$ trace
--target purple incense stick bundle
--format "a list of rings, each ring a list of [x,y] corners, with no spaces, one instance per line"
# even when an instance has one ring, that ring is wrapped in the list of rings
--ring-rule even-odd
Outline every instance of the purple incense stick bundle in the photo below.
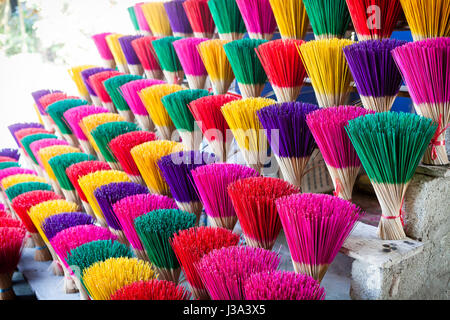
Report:
[[[350,106],[339,106],[315,111],[307,116],[307,123],[312,133],[323,156],[335,188],[335,195],[347,200],[352,200],[352,190],[361,166],[360,160],[346,132],[345,127],[349,121],[364,115],[375,112],[360,107]]]
[[[200,199],[203,204],[206,213],[212,225],[216,227],[220,227],[233,230],[237,221],[237,216],[227,189],[230,184],[240,179],[259,176],[259,173],[253,169],[242,165],[236,164],[217,163],[201,166],[191,171],[192,176]]]
[[[316,147],[314,138],[306,122],[306,116],[312,112],[318,110],[318,106],[310,104],[296,102],[294,103],[286,103],[278,104],[266,107],[258,111],[257,114],[262,125],[266,132],[267,137],[281,170],[284,179],[301,189],[302,179],[307,165]]]
[[[239,9],[243,19],[250,38],[255,39],[260,39],[271,40],[276,27],[276,23],[274,15],[269,0],[236,0],[237,5]]]
[[[44,129],[44,127],[42,124],[38,123],[17,123],[8,126],[8,129],[19,147],[21,147],[21,145],[16,136],[15,135],[16,132],[22,130],[22,129],[33,128],[39,128]]]
[[[95,74],[105,71],[113,71],[113,69],[111,69],[100,67],[94,67],[96,68],[91,68],[81,71],[81,76],[91,98],[93,105],[97,106],[101,106],[101,104],[102,104],[100,99],[91,85],[89,81],[89,77]]]
[[[7,157],[14,159],[17,161],[19,161],[20,157],[20,154],[18,150],[16,149],[9,148],[5,148],[0,150],[0,156]]]
[[[447,165],[449,161],[446,149],[445,136],[447,128],[450,126],[450,38],[437,38],[407,44],[397,48],[392,51],[393,56],[402,74],[413,101],[416,112],[420,115],[431,119],[438,124],[438,128],[424,156],[423,163],[430,165]]]
[[[155,129],[154,125],[142,101],[139,96],[139,92],[143,89],[155,85],[164,84],[165,82],[161,80],[149,79],[139,80],[131,81],[127,83],[120,87],[121,94],[127,103],[130,109],[133,113],[140,127],[144,130],[150,131],[154,131]]]
[[[46,218],[42,224],[42,230],[46,236],[48,240],[52,240],[54,236],[60,232],[71,227],[82,225],[92,225],[95,223],[95,219],[89,215],[83,212],[68,212],[66,213],[62,213]]]
[[[165,2],[164,7],[166,11],[173,34],[176,37],[193,37],[193,32],[190,23],[183,7],[184,0],[173,0],[175,1]]]
[[[122,230],[119,220],[114,212],[113,205],[122,199],[133,195],[142,194],[148,194],[149,192],[147,188],[139,184],[131,182],[122,182],[118,183],[112,183],[99,187],[94,191],[94,195],[106,221],[109,227],[110,231],[116,235],[121,243],[128,244],[126,237]]]
[[[136,256],[137,257],[142,260],[149,261],[148,257],[136,231],[134,225],[134,220],[138,217],[155,210],[162,209],[176,209],[178,208],[174,200],[166,196],[151,194],[139,194],[137,195],[129,196],[120,200],[113,205],[114,212],[119,221],[120,225]]]
[[[181,39],[173,42],[173,45],[178,57],[187,79],[190,89],[204,89],[207,76],[208,75],[198,50],[197,45],[202,42],[210,40],[206,38],[187,38],[185,39]]]
[[[68,110],[63,114],[64,118],[74,134],[78,140],[83,151],[91,155],[96,155],[96,153],[89,141],[80,125],[82,119],[88,116],[95,114],[105,113],[109,113],[109,110],[103,107],[99,106],[94,106],[85,105],[77,107]]]
[[[218,160],[214,154],[204,153],[197,151],[185,151],[172,154],[161,158],[158,164],[164,178],[169,186],[172,195],[180,209],[187,212],[196,214],[197,220],[197,225],[203,208],[203,206],[197,194],[193,183],[191,171],[201,166],[213,163]]]
[[[344,52],[363,104],[366,109],[373,110],[377,112],[385,112],[390,111],[395,100],[399,92],[402,82],[402,78],[400,73],[391,54],[392,50],[406,43],[406,41],[391,39],[385,39],[380,41],[374,40],[359,42],[344,48]]]
[[[121,48],[126,60],[131,74],[136,75],[142,76],[144,72],[143,68],[133,47],[131,42],[144,36],[140,35],[130,35],[128,36],[124,36],[119,38],[118,40],[120,44]]]
[[[355,205],[345,200],[328,195],[320,194],[297,194],[290,196],[278,199],[276,203],[288,244],[295,271],[298,273],[306,274],[321,282],[329,267],[359,218],[363,212]]]
[[[303,274],[298,274],[294,272],[280,271],[276,271],[272,272],[262,272],[251,275],[245,284],[244,290],[246,300],[325,300],[325,290],[320,285],[320,283],[311,277]]]
[[[244,287],[245,283],[252,274],[262,272],[272,272],[276,270],[280,263],[280,256],[275,252],[259,248],[254,248],[243,246],[233,246],[212,251],[204,256],[196,265],[199,274],[212,300],[244,300],[245,296],[244,291]]]

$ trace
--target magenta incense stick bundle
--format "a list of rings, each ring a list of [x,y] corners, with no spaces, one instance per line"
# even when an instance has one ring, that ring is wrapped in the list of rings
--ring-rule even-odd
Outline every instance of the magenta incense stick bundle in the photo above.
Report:
[[[312,133],[323,156],[335,188],[335,195],[351,202],[353,187],[361,167],[361,162],[346,132],[345,127],[350,120],[375,112],[360,107],[350,106],[340,106],[331,108],[318,110],[312,113],[307,116],[307,123]]]
[[[249,37],[253,39],[260,39],[271,40],[276,27],[276,23],[269,0],[236,0],[237,5],[244,21]]]
[[[209,40],[206,38],[185,38],[187,39],[182,39],[172,42],[183,69],[190,89],[204,89],[207,76],[208,75],[198,50],[196,46],[202,42]]]
[[[116,65],[114,58],[105,38],[112,33],[100,33],[102,34],[97,34],[92,36],[95,46],[96,46],[101,58],[103,61],[106,68],[110,68],[115,69]]]
[[[352,230],[354,225],[362,214],[361,210],[353,204],[345,200],[322,194],[298,194],[278,199],[276,203],[288,244],[294,268],[296,272],[311,276],[316,280],[321,282],[331,264],[348,236]]]

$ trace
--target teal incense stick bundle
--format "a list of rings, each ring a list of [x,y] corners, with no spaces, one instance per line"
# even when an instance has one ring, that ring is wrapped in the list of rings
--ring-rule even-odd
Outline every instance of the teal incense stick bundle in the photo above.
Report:
[[[258,57],[255,49],[260,45],[267,42],[266,40],[243,39],[239,40],[233,41],[224,45],[224,49],[236,78],[241,94],[243,98],[255,97],[259,97],[261,94],[267,81],[267,76]]]
[[[51,185],[47,183],[35,181],[31,181],[33,182],[25,182],[16,184],[10,187],[5,190],[6,195],[11,202],[18,196],[25,193],[38,190],[48,191],[52,191]]]
[[[238,6],[235,0],[209,0],[208,3],[213,20],[217,27],[218,32],[220,39],[225,40],[237,40],[242,38],[246,32],[246,28],[241,14]]]
[[[160,65],[166,80],[168,84],[181,84],[184,78],[184,72],[174,47],[172,43],[183,38],[177,37],[169,36],[171,37],[166,37],[152,41],[152,44]]]
[[[384,240],[400,240],[406,238],[403,228],[403,214],[402,207],[408,186],[437,128],[437,124],[432,123],[431,119],[412,114],[402,113],[386,112],[384,113],[371,114],[349,121],[346,130],[367,174],[371,181],[382,209],[382,213],[378,231],[380,238]]]

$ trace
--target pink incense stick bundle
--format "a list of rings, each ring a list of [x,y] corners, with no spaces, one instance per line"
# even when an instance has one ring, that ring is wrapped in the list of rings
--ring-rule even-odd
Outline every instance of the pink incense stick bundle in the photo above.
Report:
[[[280,40],[282,39],[268,42],[261,45],[256,48],[256,52],[266,73],[276,95],[278,102],[292,102],[297,100],[307,74],[300,56],[297,50],[297,46],[300,46],[305,43],[303,40]]]
[[[196,45],[209,39],[205,38],[185,38],[173,42],[173,45],[179,59],[182,67],[186,76],[190,89],[204,89],[207,76],[208,75]]]
[[[115,69],[116,65],[114,58],[105,38],[112,33],[100,33],[102,34],[97,34],[92,36],[92,38],[97,49],[104,63],[105,67]]]
[[[403,76],[404,81],[407,85],[417,113],[438,123],[438,128],[423,158],[424,163],[430,165],[445,165],[449,164],[445,139],[446,131],[450,125],[450,38],[437,38],[412,43],[408,43],[393,50],[392,54]]]
[[[300,193],[300,189],[281,179],[266,177],[255,177],[251,178],[241,179],[233,183],[228,186],[228,192],[240,223],[246,241],[249,246],[271,250],[282,228],[275,203],[276,199],[298,193]]]
[[[92,87],[101,101],[103,106],[108,110],[114,113],[118,113],[113,103],[111,98],[107,92],[103,84],[107,79],[124,74],[118,71],[105,71],[93,75],[89,77],[89,81]]]
[[[95,150],[94,150],[84,132],[80,126],[80,123],[83,118],[95,114],[103,113],[107,113],[110,111],[103,107],[84,105],[70,109],[64,113],[64,118],[80,143],[80,145],[84,152],[95,156],[96,154]]]
[[[237,221],[237,216],[230,197],[228,193],[227,188],[230,184],[240,179],[259,176],[259,173],[253,169],[242,165],[234,164],[217,163],[199,167],[191,171],[192,176],[201,201],[205,209],[206,214],[210,220],[211,224],[216,227],[220,227],[233,230]]]
[[[275,271],[280,263],[280,259],[277,253],[259,248],[254,248],[242,246],[236,247],[231,247],[214,250],[203,257],[196,265],[199,274],[212,300],[245,300],[244,287],[245,283],[250,276],[255,273]]]
[[[145,194],[141,194],[137,195],[131,196],[122,199],[114,204],[113,207],[115,213],[119,221],[125,235],[132,247],[137,257],[142,260],[149,261],[148,257],[134,227],[134,219],[152,211],[160,209],[176,209],[178,208],[174,200],[166,196]]]
[[[361,162],[346,132],[345,127],[350,120],[369,114],[374,113],[374,111],[368,110],[361,107],[349,106],[340,106],[315,111],[307,115],[307,123],[312,133],[323,156],[329,172],[333,181],[335,189],[335,195],[347,200],[351,201],[354,184],[361,167]]]
[[[152,33],[144,14],[141,6],[143,3],[144,2],[141,2],[134,5],[134,9],[136,17],[140,32],[145,35],[152,35]]]
[[[194,37],[201,38],[207,38],[211,39],[213,37],[215,29],[215,24],[208,6],[208,0],[186,0],[183,4],[184,9],[193,31]]]
[[[158,37],[150,36],[146,36],[132,41],[132,45],[141,64],[148,79],[156,79],[161,80],[165,78],[163,74],[157,57],[153,47],[152,41],[160,38]]]
[[[315,279],[309,276],[292,272],[282,271],[276,271],[274,272],[264,272],[251,275],[245,284],[245,299],[248,300],[325,300],[325,291]]]
[[[51,134],[51,132],[45,129],[41,128],[25,128],[15,132],[15,137],[18,141],[19,142],[19,146],[24,150],[26,155],[27,155],[27,151],[26,150],[22,144],[21,140],[25,137],[31,135],[42,133]]]
[[[216,249],[220,249],[226,247],[237,246],[239,242],[239,236],[224,228],[206,227],[196,227],[185,230],[183,230],[174,235],[171,241],[171,245],[183,270],[186,278],[189,283],[192,292],[195,298],[199,300],[209,300],[210,297],[205,287],[195,266],[196,263],[206,254]]]
[[[165,82],[161,80],[148,79],[139,80],[131,81],[127,83],[120,87],[121,94],[127,103],[130,109],[133,113],[140,127],[144,130],[150,131],[154,131],[155,127],[142,101],[139,96],[139,92],[143,89],[155,85],[164,84]]]
[[[274,15],[269,0],[236,0],[237,5],[242,15],[248,34],[251,39],[260,39],[271,40],[276,27],[276,23]]]
[[[306,274],[321,282],[332,262],[357,221],[362,214],[361,210],[353,204],[345,200],[328,195],[320,194],[298,194],[278,199],[276,203],[286,237],[295,271],[298,273]]]

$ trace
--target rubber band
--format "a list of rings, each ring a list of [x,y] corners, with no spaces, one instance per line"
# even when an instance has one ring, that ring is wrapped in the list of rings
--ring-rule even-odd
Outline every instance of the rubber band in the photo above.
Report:
[[[430,142],[430,145],[432,149],[431,152],[431,158],[434,162],[438,157],[438,156],[436,148],[438,146],[445,146],[446,143],[445,140],[441,141],[438,140],[441,135],[446,132],[446,130],[450,127],[450,123],[442,129],[442,114],[440,114],[439,119],[438,127],[436,130],[435,134]]]
[[[335,180],[336,189],[333,193],[333,194],[335,197],[339,197],[339,196],[341,189],[341,184],[339,179],[337,177]]]
[[[4,293],[9,291],[12,290],[12,287],[11,287],[4,289],[0,289],[0,293]]]

